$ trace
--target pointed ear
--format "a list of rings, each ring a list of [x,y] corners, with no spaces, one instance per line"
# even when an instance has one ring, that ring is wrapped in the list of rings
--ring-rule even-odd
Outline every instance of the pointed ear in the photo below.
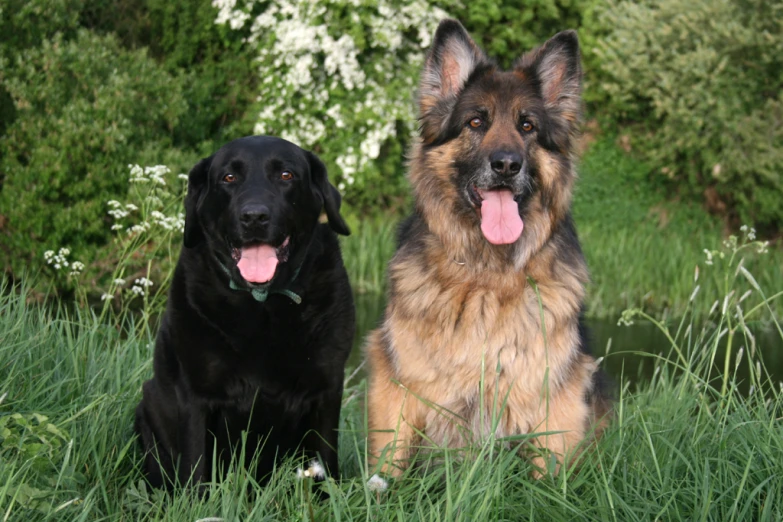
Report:
[[[329,182],[325,165],[321,161],[316,155],[308,151],[304,151],[310,164],[311,176],[314,185],[313,189],[318,195],[323,202],[324,207],[330,227],[336,232],[343,235],[350,235],[350,231],[339,212],[341,201],[341,196],[338,190]]]
[[[446,124],[459,94],[464,87],[468,79],[478,66],[489,62],[487,58],[470,37],[466,30],[458,21],[451,19],[443,19],[437,28],[421,74],[419,93],[420,116],[422,124],[422,133],[425,141],[429,141],[437,136]]]
[[[580,119],[582,110],[581,91],[582,74],[579,45],[577,33],[571,29],[557,34],[546,42],[538,49],[522,57],[518,63],[517,67],[533,73],[540,83],[541,93],[547,111],[565,120],[566,125],[575,125]]]
[[[208,158],[203,159],[192,168],[188,177],[188,189],[184,204],[185,210],[184,246],[191,249],[205,239],[202,228],[198,218],[197,208],[207,189],[207,174],[211,165],[212,155]]]

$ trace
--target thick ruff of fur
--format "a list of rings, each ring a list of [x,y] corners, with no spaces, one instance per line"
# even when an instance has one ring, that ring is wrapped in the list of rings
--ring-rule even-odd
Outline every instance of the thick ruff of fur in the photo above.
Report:
[[[458,22],[445,19],[438,28],[422,74],[420,90],[421,138],[412,149],[409,173],[417,208],[400,230],[400,245],[389,266],[389,302],[382,325],[369,336],[367,354],[371,367],[369,397],[370,454],[383,471],[397,476],[418,447],[462,447],[485,439],[492,431],[498,437],[547,432],[531,438],[533,445],[567,461],[586,437],[601,430],[610,407],[595,360],[590,354],[580,318],[588,272],[570,215],[571,192],[575,174],[573,151],[580,117],[581,72],[577,36],[572,32],[559,33],[540,48],[522,56],[512,71],[500,71],[476,46]],[[520,238],[508,245],[492,245],[482,233],[480,192],[498,188],[513,191],[524,226]],[[543,452],[538,452],[533,464],[544,468]],[[492,163],[497,157],[510,161]]]

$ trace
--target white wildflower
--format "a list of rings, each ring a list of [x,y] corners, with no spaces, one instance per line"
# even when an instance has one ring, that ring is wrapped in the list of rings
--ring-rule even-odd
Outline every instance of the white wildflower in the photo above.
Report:
[[[106,301],[114,299],[114,296],[110,294],[106,293],[105,293],[101,295],[101,301]]]
[[[375,473],[367,482],[367,487],[370,491],[375,492],[384,492],[388,489],[389,485],[387,481]]]
[[[113,284],[118,286],[122,286],[125,285],[126,281],[124,279],[120,278],[117,278],[113,280]]]
[[[146,288],[147,287],[149,287],[153,285],[152,281],[144,277],[137,279],[134,281],[136,285],[142,286]]]

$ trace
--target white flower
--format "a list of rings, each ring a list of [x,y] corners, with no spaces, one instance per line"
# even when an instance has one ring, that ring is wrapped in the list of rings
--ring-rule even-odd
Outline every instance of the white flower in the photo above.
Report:
[[[144,291],[143,288],[134,285],[134,286],[131,287],[131,291],[136,295],[142,296],[144,295]]]
[[[114,296],[110,294],[106,293],[105,293],[101,295],[101,301],[105,301],[114,299]]]
[[[298,479],[309,478],[313,478],[321,480],[326,477],[326,472],[323,466],[316,460],[312,460],[309,465],[308,469],[302,470],[301,468],[297,468],[296,474]]]
[[[370,491],[377,492],[384,492],[388,489],[389,485],[387,481],[375,473],[367,482],[367,487]]]
[[[125,284],[127,282],[123,279],[121,278],[117,278],[113,280],[113,283],[118,286],[121,286]]]
[[[152,281],[144,277],[141,278],[134,281],[136,285],[142,286],[145,287],[149,287],[153,285]]]

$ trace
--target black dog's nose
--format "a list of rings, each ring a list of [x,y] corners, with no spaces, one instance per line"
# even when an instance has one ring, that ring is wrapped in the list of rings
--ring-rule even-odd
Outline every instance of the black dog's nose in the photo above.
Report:
[[[258,225],[265,225],[269,222],[270,214],[270,210],[266,205],[258,204],[253,204],[243,207],[240,219],[243,225],[247,226]]]
[[[509,176],[517,174],[521,169],[522,163],[522,159],[519,153],[507,151],[496,151],[491,154],[489,159],[492,170],[497,173],[502,175]]]

